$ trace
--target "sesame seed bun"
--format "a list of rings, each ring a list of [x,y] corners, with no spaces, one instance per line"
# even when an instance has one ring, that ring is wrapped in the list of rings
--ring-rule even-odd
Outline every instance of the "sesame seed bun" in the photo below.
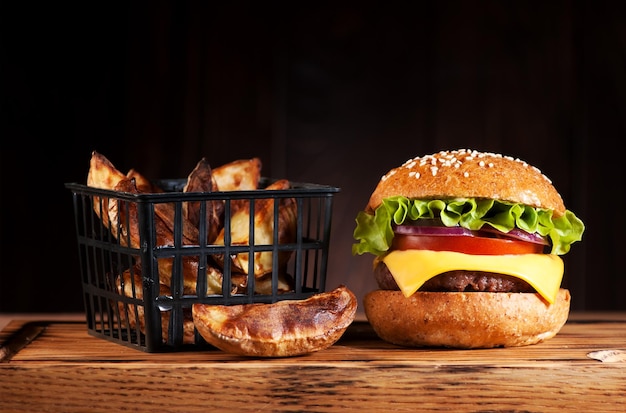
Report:
[[[383,176],[372,194],[365,210],[371,212],[379,206],[384,198],[401,195],[411,199],[423,199],[463,197],[485,198],[524,204],[534,207],[553,210],[555,217],[562,216],[566,210],[562,199],[548,178],[538,169],[521,160],[498,154],[466,150],[445,151],[408,160],[402,165],[391,170]]]
[[[555,301],[552,305],[542,300],[538,294],[524,293],[446,292],[419,292],[406,299],[400,291],[376,290],[369,293],[364,297],[364,309],[368,320],[379,337],[393,344],[412,347],[431,346],[469,349],[474,348],[512,347],[536,344],[554,337],[565,323],[569,313],[571,297],[568,289],[560,289]]]

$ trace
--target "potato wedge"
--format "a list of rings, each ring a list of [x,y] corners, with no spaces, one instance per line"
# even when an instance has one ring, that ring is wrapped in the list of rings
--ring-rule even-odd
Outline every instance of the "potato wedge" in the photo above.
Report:
[[[292,276],[284,272],[279,272],[277,275],[277,293],[281,294],[294,291],[294,287],[295,283]],[[256,294],[271,295],[272,293],[272,274],[270,273],[259,278],[255,278],[255,285],[254,289]],[[247,278],[247,274],[245,277]]]
[[[255,201],[254,218],[254,245],[272,245],[274,241],[274,211],[275,201],[271,198],[259,199]],[[282,244],[295,242],[297,222],[297,206],[295,200],[286,197],[278,202],[279,211],[278,218],[278,244]],[[231,245],[250,245],[250,207],[240,209],[231,215],[230,229],[231,233]],[[253,274],[258,278],[272,272],[273,262],[273,252],[269,251],[254,252]],[[231,259],[234,267],[239,271],[246,274],[249,272],[249,264],[250,258],[248,253],[239,253],[233,255]],[[273,190],[288,189],[290,184],[288,180],[280,180],[267,187],[267,190]],[[285,266],[291,255],[292,251],[280,251],[278,259],[279,267]],[[225,245],[226,229],[222,228],[214,244]],[[223,262],[223,257],[217,257],[218,262]]]
[[[261,173],[261,168],[262,164],[259,158],[246,159],[238,160],[225,164],[213,169],[212,175],[216,181],[219,191],[253,190],[258,189]]]
[[[318,294],[303,300],[287,300],[269,304],[256,303],[230,306],[197,304],[192,305],[192,315],[194,324],[199,333],[207,342],[224,351],[244,356],[263,357],[286,357],[302,355],[325,349],[336,343],[354,319],[357,307],[357,298],[344,284],[332,291]]]
[[[197,295],[197,280],[199,263],[197,257],[193,256],[186,256],[181,258],[183,277],[183,294],[192,295]],[[222,290],[223,272],[218,267],[207,260],[206,270],[207,284],[206,294],[221,294]],[[174,258],[162,258],[157,261],[160,282],[170,285],[173,272]],[[243,274],[233,274],[231,277],[231,294],[246,292],[247,280],[247,275]]]
[[[259,189],[259,184],[261,176],[261,170],[262,164],[259,158],[237,160],[220,166],[213,169],[213,176],[216,181],[217,185],[219,191],[230,191],[253,190]],[[248,205],[248,201],[241,199],[235,199],[230,201],[231,215],[240,209],[244,208]]]
[[[93,150],[87,178],[87,185],[94,188],[111,190],[123,180],[127,179],[126,175],[116,169],[110,161],[104,156]],[[106,198],[101,199],[98,197],[93,197],[93,209],[102,222],[105,227],[109,228],[113,236],[117,238],[117,222],[115,217],[111,223],[110,212],[112,209],[116,215],[117,211],[117,204],[116,200],[110,200]]]
[[[218,190],[217,182],[213,175],[210,165],[203,157],[189,175],[185,186],[182,192],[213,192]],[[205,212],[205,218],[207,237],[206,242],[210,244],[214,241],[223,225],[224,202],[221,200],[213,200],[211,201],[206,201]],[[183,215],[193,226],[199,229],[200,222],[201,204],[200,200],[192,202],[183,202]]]
[[[127,176],[115,168],[113,164],[103,155],[93,150],[90,162],[90,168],[88,172],[87,185],[93,187],[103,189],[112,189],[123,179],[127,179]]]

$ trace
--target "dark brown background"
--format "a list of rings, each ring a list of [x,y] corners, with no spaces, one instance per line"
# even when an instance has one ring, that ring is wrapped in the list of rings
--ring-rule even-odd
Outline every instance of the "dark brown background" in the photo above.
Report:
[[[56,5],[1,5],[2,103],[0,311],[81,311],[82,307],[70,191],[64,188],[64,182],[85,182],[91,150],[99,150],[123,171],[133,167],[153,178],[184,178],[203,155],[215,166],[235,159],[260,156],[265,176],[340,186],[335,204],[328,288],[344,282],[360,296],[374,288],[370,257],[353,257],[350,252],[355,216],[384,172],[413,156],[462,147],[505,153],[529,161],[551,178],[568,206],[588,225],[582,243],[575,244],[566,258],[565,285],[572,290],[574,310],[626,310],[624,160],[616,145],[623,142],[626,130],[626,10],[621,1],[526,1],[522,2],[472,1],[417,2],[417,8],[337,2],[331,6],[314,3],[296,8],[241,3],[160,1],[114,7],[108,4]]]

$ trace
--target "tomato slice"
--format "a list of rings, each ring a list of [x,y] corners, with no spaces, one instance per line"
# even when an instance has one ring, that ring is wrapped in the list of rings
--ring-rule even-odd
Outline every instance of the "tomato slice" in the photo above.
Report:
[[[392,248],[399,250],[407,250],[411,249],[441,251],[450,251],[476,255],[495,255],[518,254],[536,254],[543,253],[544,246],[537,244],[518,240],[510,239],[469,236],[440,236],[395,234],[392,243]]]

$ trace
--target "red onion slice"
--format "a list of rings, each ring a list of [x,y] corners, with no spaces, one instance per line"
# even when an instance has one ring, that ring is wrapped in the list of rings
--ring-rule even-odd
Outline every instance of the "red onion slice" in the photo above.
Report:
[[[512,229],[508,233],[504,233],[496,229],[489,226],[484,226],[481,228],[481,232],[486,232],[495,234],[499,234],[502,238],[503,237],[520,240],[532,243],[543,245],[549,245],[547,238],[535,233],[529,233],[520,229],[516,228]]]
[[[509,238],[542,245],[549,245],[546,238],[538,234],[532,234],[516,228],[511,230],[507,233],[502,232],[496,229],[486,225],[479,231],[474,231],[458,226],[453,227],[437,226],[399,225],[393,227],[394,233],[401,235],[446,236],[473,236],[494,238],[494,236],[501,238]]]

